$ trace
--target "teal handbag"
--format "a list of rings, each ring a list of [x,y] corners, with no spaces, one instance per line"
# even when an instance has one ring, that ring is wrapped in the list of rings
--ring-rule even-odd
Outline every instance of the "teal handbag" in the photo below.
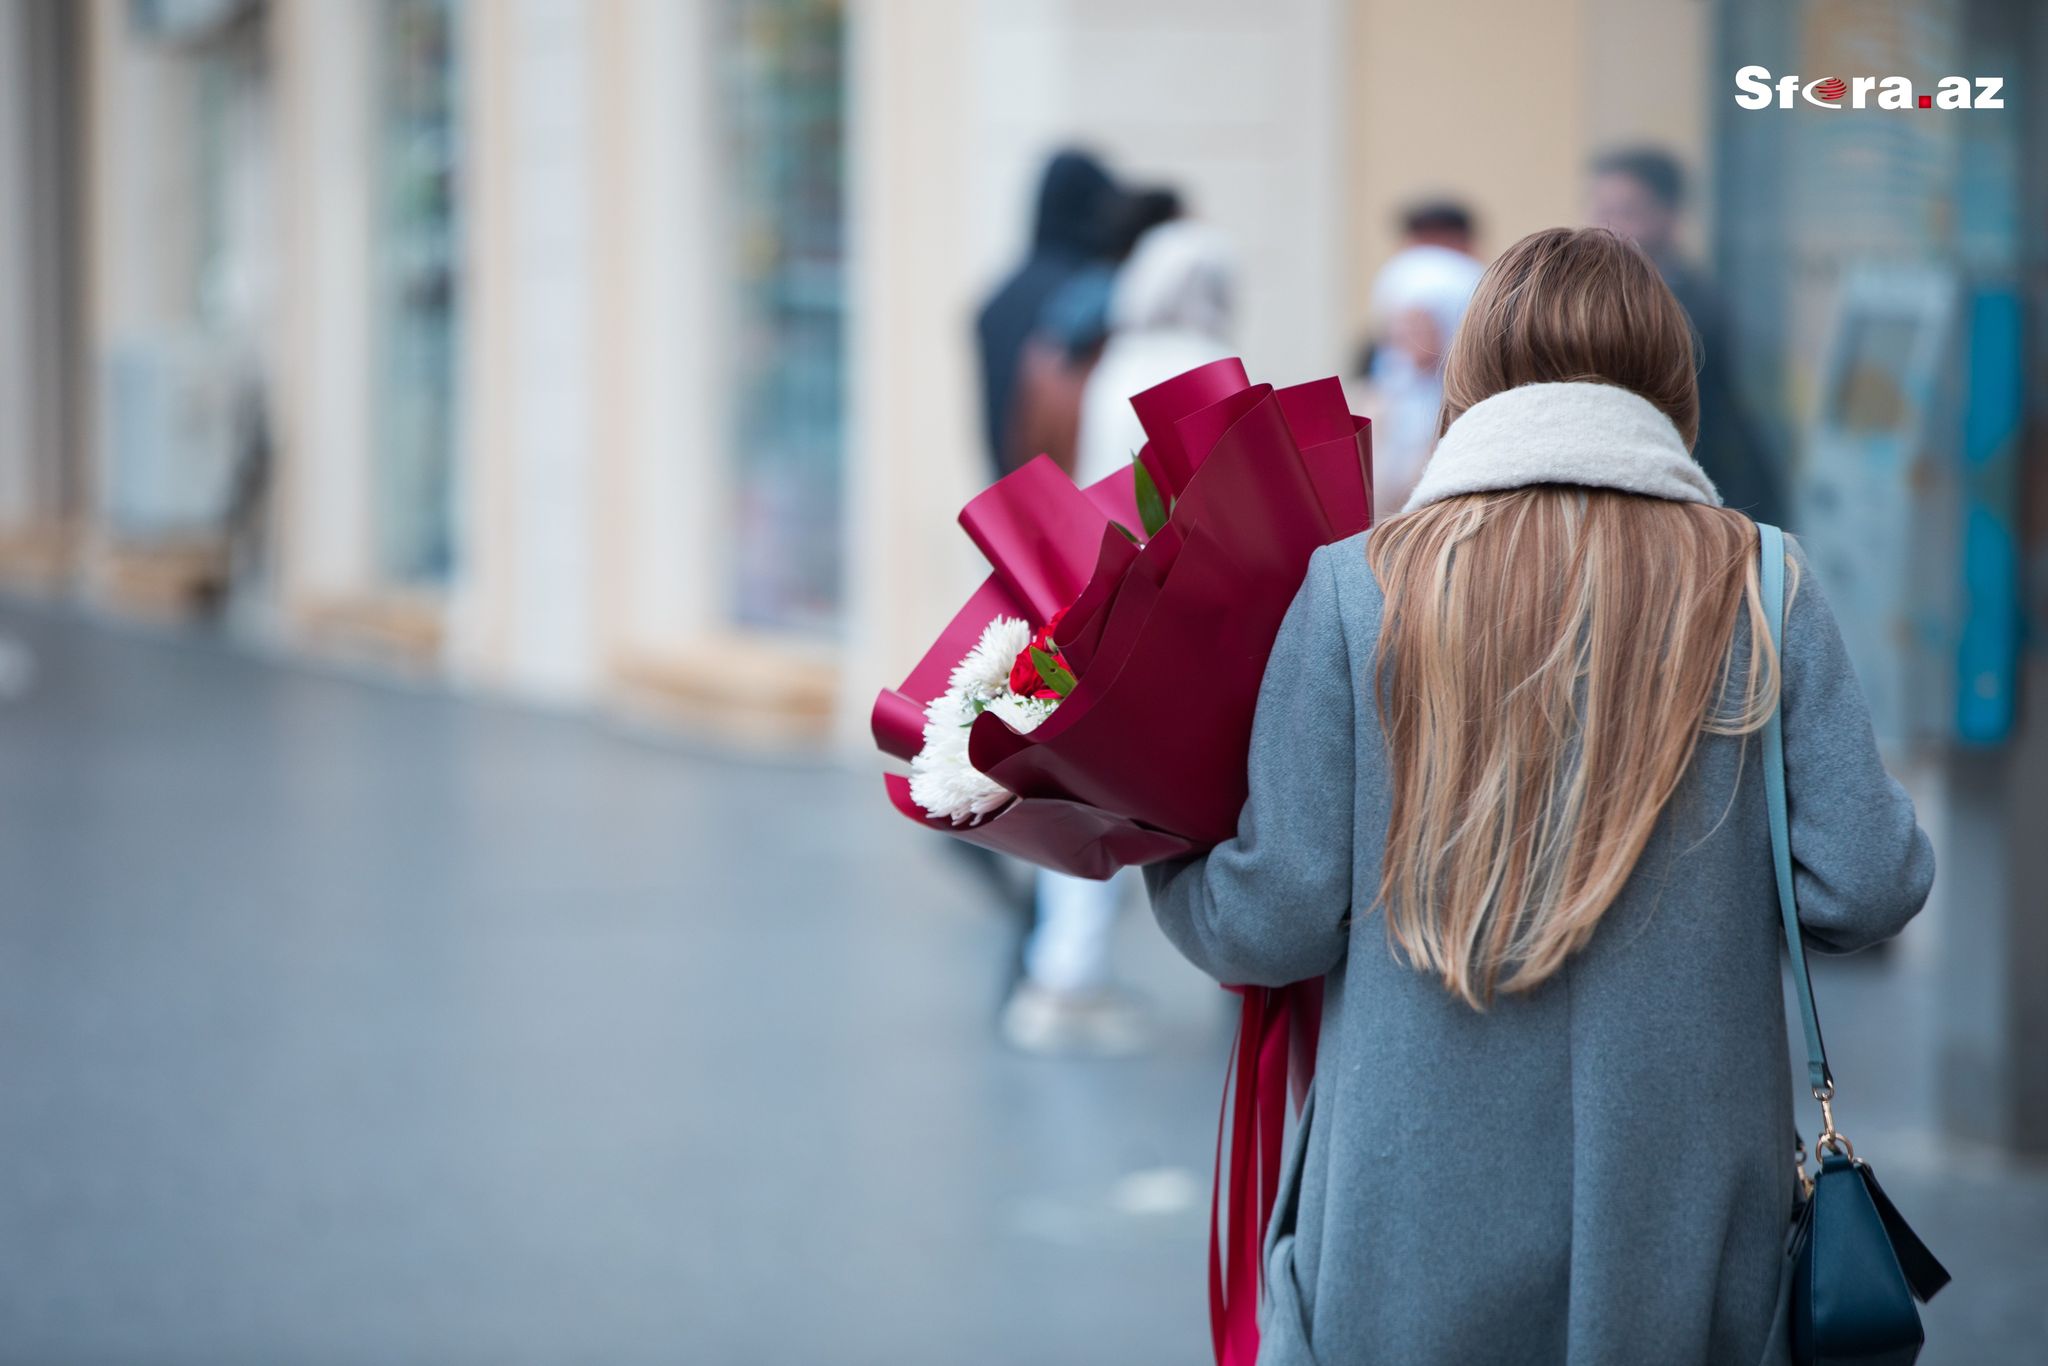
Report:
[[[1820,1170],[1808,1180],[1803,1145],[1798,1148],[1801,1194],[1786,1247],[1790,1300],[1789,1336],[1793,1359],[1800,1366],[1912,1366],[1925,1337],[1915,1303],[1928,1301],[1951,1277],[1900,1216],[1851,1145],[1835,1128],[1831,1102],[1835,1091],[1818,1022],[1796,906],[1789,835],[1780,706],[1763,726],[1763,769],[1778,896],[1805,1036],[1811,1089],[1822,1110],[1822,1130],[1815,1144]],[[1759,524],[1763,607],[1774,647],[1783,643],[1785,541],[1778,527]]]

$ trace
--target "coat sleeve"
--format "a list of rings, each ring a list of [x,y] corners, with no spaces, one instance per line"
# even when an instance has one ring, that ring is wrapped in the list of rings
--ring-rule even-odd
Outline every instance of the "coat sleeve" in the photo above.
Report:
[[[1846,953],[1895,936],[1926,902],[1935,872],[1930,839],[1918,825],[1912,800],[1883,766],[1868,710],[1820,583],[1796,543],[1788,542],[1801,572],[1785,625],[1783,723],[1788,811],[1799,919],[1815,950]]]
[[[1196,966],[1226,984],[1277,986],[1324,974],[1336,964],[1346,946],[1346,917],[1352,902],[1354,809],[1355,693],[1330,547],[1315,553],[1305,581],[1284,620],[1265,670],[1249,754],[1249,791],[1235,837],[1200,857],[1145,868],[1155,914],[1168,939]]]

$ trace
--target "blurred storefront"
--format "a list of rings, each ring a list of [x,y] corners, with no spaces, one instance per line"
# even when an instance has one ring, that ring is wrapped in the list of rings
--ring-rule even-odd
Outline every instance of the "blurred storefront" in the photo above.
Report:
[[[1,53],[36,79],[8,85],[7,176],[41,217],[6,244],[5,265],[37,286],[7,318],[6,381],[27,396],[0,458],[0,558],[12,579],[77,591],[111,610],[162,616],[210,612],[288,648],[373,654],[467,682],[573,702],[651,702],[720,731],[802,739],[858,734],[864,701],[973,579],[973,560],[949,520],[978,477],[967,325],[976,297],[1017,246],[1038,161],[1058,139],[1081,136],[1149,177],[1180,183],[1239,238],[1252,268],[1247,349],[1278,370],[1307,372],[1343,348],[1345,5],[1293,0],[1253,16],[1234,5],[951,5],[902,0],[504,0],[8,0]]]
[[[2041,452],[2042,328],[2048,317],[2048,242],[2037,229],[2048,203],[2048,114],[2036,97],[2048,70],[2048,16],[2029,0],[1809,0],[1797,5],[1735,0],[1722,5],[1721,52],[1727,71],[1752,63],[1803,78],[1908,75],[1917,92],[1904,109],[1723,108],[1719,114],[1717,240],[1742,380],[1793,459],[1794,518],[1832,600],[1888,753],[1920,794],[1941,855],[1942,995],[1937,1077],[1944,1122],[1958,1134],[2048,1152],[2048,1066],[2035,1042],[2048,1033],[2048,1008],[2036,985],[2048,953],[2048,859],[2038,835],[2048,820],[2048,683],[2039,646],[2048,594],[2048,484]]]

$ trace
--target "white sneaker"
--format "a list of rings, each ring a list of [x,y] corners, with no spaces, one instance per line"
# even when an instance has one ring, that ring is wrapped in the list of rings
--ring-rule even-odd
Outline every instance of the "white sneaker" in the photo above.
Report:
[[[1149,1015],[1137,997],[1112,987],[1078,992],[1055,991],[1025,979],[1014,989],[1002,1012],[999,1029],[1006,1043],[1023,1053],[1047,1056],[1125,1056],[1142,1051],[1149,1043]]]

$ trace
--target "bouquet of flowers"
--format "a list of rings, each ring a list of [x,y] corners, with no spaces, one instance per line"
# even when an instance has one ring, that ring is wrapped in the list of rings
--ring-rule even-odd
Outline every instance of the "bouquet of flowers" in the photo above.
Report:
[[[1207,364],[1132,398],[1148,439],[1129,470],[1080,490],[1048,459],[1033,460],[968,503],[959,521],[994,569],[902,685],[880,694],[871,719],[879,746],[912,766],[885,779],[892,802],[907,816],[946,833],[1061,871],[1101,879],[1124,867],[1196,852],[1232,835],[1245,797],[1250,728],[1266,657],[1316,547],[1363,530],[1369,520],[1369,424],[1348,412],[1340,382],[1332,378],[1284,389],[1251,384],[1236,359]]]
[[[911,769],[885,778],[890,799],[907,817],[949,835],[1085,878],[1200,851],[1233,835],[1244,800],[1253,715],[1269,650],[1316,548],[1364,530],[1370,521],[1370,424],[1350,412],[1336,378],[1280,389],[1252,383],[1234,358],[1192,370],[1131,399],[1147,439],[1128,470],[1083,489],[1042,456],[970,501],[959,520],[993,570],[900,687],[880,693],[871,719],[878,745]],[[1289,1076],[1306,1077],[1321,991],[1319,981],[1276,990],[1248,989],[1238,1050],[1229,1182],[1230,1268],[1212,1218],[1211,1311],[1219,1361],[1254,1347],[1259,1240],[1276,1186]]]

